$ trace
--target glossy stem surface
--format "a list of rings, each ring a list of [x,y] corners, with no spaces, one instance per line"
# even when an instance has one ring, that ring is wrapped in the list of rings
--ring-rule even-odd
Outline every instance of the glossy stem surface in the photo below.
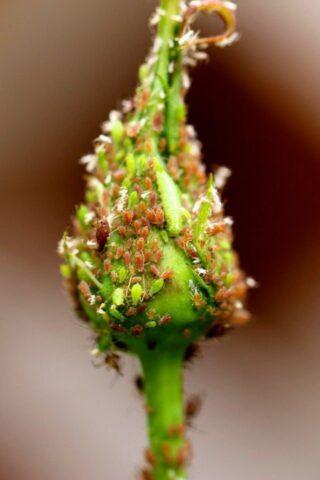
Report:
[[[144,351],[140,356],[143,371],[144,387],[150,446],[150,453],[153,460],[152,472],[154,480],[187,480],[185,465],[187,461],[189,447],[184,435],[184,410],[183,387],[183,368],[184,348],[170,348],[166,345],[156,350]]]

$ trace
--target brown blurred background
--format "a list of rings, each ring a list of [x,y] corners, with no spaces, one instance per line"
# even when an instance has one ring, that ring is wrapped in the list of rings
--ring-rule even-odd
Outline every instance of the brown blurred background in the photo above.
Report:
[[[146,445],[142,404],[131,381],[138,369],[135,361],[126,358],[123,378],[92,366],[87,352],[91,348],[90,332],[75,318],[61,286],[55,249],[57,241],[82,193],[80,156],[91,151],[91,143],[108,111],[133,92],[138,65],[144,58],[150,41],[147,20],[156,3],[150,0],[2,0],[0,4],[0,119],[1,190],[0,281],[1,302],[0,376],[0,480],[132,480],[142,461],[142,449]],[[200,392],[205,404],[190,434],[195,448],[190,480],[318,480],[320,468],[320,380],[319,376],[320,250],[319,188],[320,66],[320,3],[316,0],[302,3],[297,0],[239,0],[240,43],[225,50],[212,50],[210,64],[202,64],[193,73],[194,80],[189,98],[190,118],[203,142],[207,166],[217,163],[229,166],[234,172],[225,194],[227,210],[235,219],[236,244],[246,270],[260,282],[260,288],[252,292],[250,306],[255,318],[251,326],[226,340],[204,347],[202,356],[187,373],[187,392]],[[204,19],[202,28],[210,29],[210,19]]]

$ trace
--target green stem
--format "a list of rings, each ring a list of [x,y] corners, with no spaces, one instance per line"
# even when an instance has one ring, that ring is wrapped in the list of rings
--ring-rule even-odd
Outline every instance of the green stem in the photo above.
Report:
[[[151,456],[154,460],[153,467],[153,480],[186,480],[185,464],[187,460],[188,446],[184,436],[184,408],[182,379],[183,361],[185,349],[181,347],[175,348],[171,346],[158,347],[157,350],[144,350],[140,355],[144,378],[144,391],[146,399],[146,407],[148,418],[148,426]]]
[[[182,56],[180,47],[174,41],[178,35],[181,26],[172,16],[181,14],[179,0],[162,0],[161,7],[166,13],[159,24],[158,35],[161,39],[162,45],[159,55],[156,72],[156,76],[154,85],[157,89],[161,81],[166,91],[165,108],[165,126],[166,136],[168,143],[168,153],[176,153],[178,143],[180,122],[179,113],[183,104],[181,97],[181,80],[183,67],[181,61]],[[170,74],[170,62],[173,66],[173,70]]]
[[[159,23],[157,36],[160,38],[162,43],[159,54],[156,71],[156,81],[163,81],[167,87],[168,85],[168,80],[170,57],[170,52],[172,47],[171,42],[175,37],[180,24],[172,17],[180,13],[180,0],[161,0],[160,8],[165,12]]]
[[[153,130],[152,122],[154,115],[162,109],[164,115],[165,133],[168,143],[168,150],[170,151],[171,140],[172,136],[176,139],[179,126],[179,122],[176,115],[176,106],[180,104],[180,81],[177,82],[178,77],[181,78],[181,64],[180,60],[181,56],[179,48],[175,43],[175,39],[178,37],[181,24],[175,17],[180,14],[180,0],[161,0],[160,6],[162,13],[158,27],[155,42],[160,44],[157,54],[157,59],[153,69],[154,76],[151,87],[149,107],[143,110],[143,117],[146,121],[145,128],[150,130],[150,135],[157,145],[160,134]],[[169,67],[172,62],[173,69],[171,72]],[[136,113],[141,117],[142,111]],[[174,79],[174,87],[172,84]],[[157,147],[155,153],[157,153]]]

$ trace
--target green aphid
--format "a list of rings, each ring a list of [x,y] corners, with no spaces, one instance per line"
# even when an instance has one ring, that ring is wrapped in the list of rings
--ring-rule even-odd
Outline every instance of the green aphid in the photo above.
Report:
[[[151,285],[149,292],[150,295],[152,296],[159,292],[163,287],[164,285],[164,281],[162,278],[158,278],[160,279],[155,280]]]
[[[124,282],[126,280],[128,273],[127,269],[123,266],[121,266],[118,270],[118,280],[120,284]]]
[[[150,321],[146,322],[145,326],[149,328],[155,328],[157,325],[156,321],[152,320],[154,321]]]
[[[137,305],[140,301],[142,297],[143,293],[143,289],[141,285],[138,282],[131,287],[131,296],[133,305]]]
[[[124,292],[125,291],[121,288],[116,288],[113,293],[112,298],[113,304],[117,306],[119,306],[123,305],[125,297]]]
[[[69,279],[72,277],[72,270],[69,264],[61,264],[60,267],[60,273],[64,278]]]

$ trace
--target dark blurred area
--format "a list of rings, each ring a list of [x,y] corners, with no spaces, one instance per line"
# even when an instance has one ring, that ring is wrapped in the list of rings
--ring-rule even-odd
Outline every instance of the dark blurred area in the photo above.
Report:
[[[137,70],[151,44],[147,21],[156,3],[149,0],[77,0],[9,0],[0,3],[0,37],[1,215],[0,258],[1,317],[0,480],[113,480],[134,478],[142,459],[142,450],[146,443],[142,402],[134,390],[133,379],[139,367],[131,358],[125,358],[124,377],[92,366],[88,352],[91,346],[90,332],[74,316],[59,278],[56,244],[76,204],[82,197],[80,157],[91,150],[91,144],[108,112],[134,91]],[[251,292],[250,306],[254,319],[250,326],[224,340],[204,345],[201,356],[186,373],[186,391],[200,394],[205,404],[190,433],[194,449],[190,480],[319,480],[320,415],[319,338],[320,289],[319,150],[320,102],[319,89],[320,5],[314,0],[301,7],[297,0],[259,2],[239,1],[241,42],[231,48],[211,51],[210,63],[203,63],[192,72],[194,81],[188,98],[190,119],[204,145],[204,157],[209,170],[216,164],[228,166],[234,171],[225,192],[226,211],[235,219],[235,241],[244,269],[259,282],[259,288]],[[200,27],[210,30],[210,19],[205,19]]]

